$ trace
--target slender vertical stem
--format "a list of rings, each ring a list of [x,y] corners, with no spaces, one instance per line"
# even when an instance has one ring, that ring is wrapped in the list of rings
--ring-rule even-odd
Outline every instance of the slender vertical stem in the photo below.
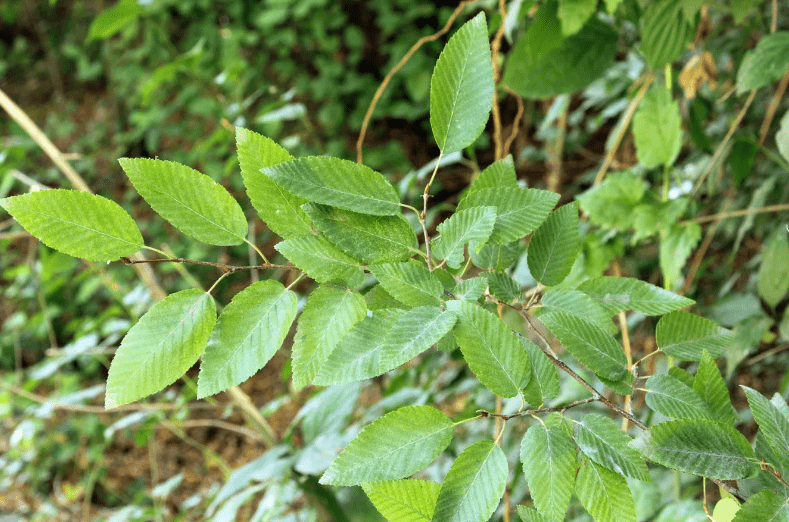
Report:
[[[443,157],[443,151],[441,151],[438,158],[433,172],[428,182],[425,187],[423,194],[423,209],[418,217],[423,229],[424,234],[428,268],[431,272],[433,271],[432,256],[430,245],[430,238],[427,229],[427,225],[425,220],[430,189],[435,177],[441,161]]]

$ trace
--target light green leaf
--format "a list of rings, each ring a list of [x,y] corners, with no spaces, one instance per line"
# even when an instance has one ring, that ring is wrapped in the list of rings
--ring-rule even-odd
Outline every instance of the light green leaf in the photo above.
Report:
[[[396,299],[409,306],[420,306],[424,305],[439,306],[440,298],[443,294],[443,285],[428,269],[415,263],[407,262],[403,263],[393,263],[369,266],[369,269],[378,280],[383,288]]]
[[[679,153],[682,143],[682,129],[678,103],[672,99],[670,92],[664,86],[655,86],[644,96],[633,119],[633,130],[638,160],[647,169],[663,165],[669,167],[673,165]]]
[[[501,188],[484,189],[468,194],[458,205],[458,212],[475,207],[496,207],[496,216],[494,228],[487,242],[494,245],[501,245],[520,239],[540,226],[547,217],[559,198],[559,194],[552,192],[536,189],[527,189],[505,187]]]
[[[558,396],[560,391],[558,371],[554,365],[540,349],[533,343],[524,338],[520,338],[530,360],[532,370],[530,379],[523,391],[524,398],[532,407],[541,407],[545,402],[545,400],[554,398]]]
[[[633,310],[650,316],[667,314],[669,312],[692,305],[694,301],[646,282],[631,278],[607,276],[601,276],[583,282],[577,288],[594,299],[612,316],[622,311]]]
[[[623,0],[604,0],[605,6],[606,4],[606,9],[608,13],[613,15],[615,12],[617,8],[622,1]]]
[[[505,490],[508,472],[507,460],[501,448],[494,441],[484,440],[475,443],[465,449],[455,461],[446,476],[439,493],[432,522],[485,522],[491,517]]]
[[[737,512],[732,522],[789,522],[789,498],[780,498],[774,491],[768,490],[763,490],[751,495],[748,499],[740,508]]]
[[[318,373],[341,338],[349,332],[354,325],[366,316],[366,305],[364,299],[360,294],[329,286],[320,286],[310,296],[298,322],[298,329],[294,340],[292,356],[294,386],[299,389],[310,383]]]
[[[678,419],[702,419],[717,420],[701,397],[690,388],[679,380],[669,375],[652,375],[646,382],[647,391],[646,402],[650,408],[667,417]]]
[[[519,239],[512,242],[502,245],[493,245],[487,244],[480,247],[470,248],[469,255],[474,265],[484,270],[490,270],[503,271],[512,266],[524,251]]]
[[[268,138],[247,129],[236,128],[236,140],[241,173],[251,202],[260,217],[272,231],[284,238],[293,236],[308,235],[312,233],[309,219],[300,207],[308,201],[291,193],[261,172],[261,170],[294,159],[286,150]]]
[[[526,432],[521,444],[520,456],[531,497],[539,512],[555,520],[564,520],[569,504],[575,480],[576,468],[576,447],[571,437],[560,428],[547,428],[543,423],[534,423]]]
[[[597,5],[597,0],[560,0],[557,14],[560,21],[563,35],[570,36],[578,32],[595,12]]]
[[[397,319],[388,333],[386,340],[381,347],[379,369],[381,373],[398,367],[424,351],[437,342],[452,329],[457,319],[453,312],[443,312],[440,308],[431,306],[422,306],[408,311]]]
[[[430,121],[434,137],[443,155],[458,151],[473,143],[483,130],[490,114],[494,90],[493,71],[486,19],[484,13],[480,13],[471,20],[463,25],[450,39],[442,51],[436,64],[431,81],[430,100]]]
[[[789,446],[787,446],[789,439],[789,421],[775,405],[755,390],[742,386],[761,433],[779,461],[773,464],[789,469]]]
[[[475,192],[481,190],[491,188],[507,187],[518,188],[516,173],[512,156],[509,155],[504,158],[493,163],[483,170],[475,180],[471,184],[468,189],[467,193]]]
[[[408,406],[391,412],[373,422],[362,430],[359,434],[336,458],[320,479],[320,483],[344,486],[350,486],[372,481],[404,478],[427,467],[450,444],[454,431],[454,423],[444,414],[429,406]]]
[[[579,290],[573,290],[561,288],[554,288],[545,293],[540,302],[541,306],[538,309],[538,316],[543,314],[557,312],[563,312],[580,317],[596,325],[613,334],[618,331],[610,316],[596,300]]]
[[[481,276],[463,280],[457,285],[453,291],[454,295],[458,300],[475,301],[479,299],[484,293],[488,286],[487,278]]]
[[[416,250],[416,236],[412,227],[402,215],[390,216],[373,216],[313,203],[303,206],[304,210],[320,231],[324,233],[329,240],[347,254],[366,263],[382,263],[404,261],[412,256]]]
[[[129,330],[115,354],[109,370],[104,407],[110,409],[135,401],[163,389],[177,380],[198,360],[204,349],[216,322],[216,310],[213,298],[202,290],[190,289],[172,294],[156,304]]]
[[[182,232],[199,241],[214,245],[235,245],[243,242],[247,232],[247,222],[242,209],[224,187],[200,172],[175,162],[142,158],[121,158],[119,163],[137,191],[156,212]]]
[[[768,305],[773,308],[784,299],[789,290],[789,241],[785,228],[779,226],[770,239],[763,252],[757,278],[757,287],[759,294]]]
[[[692,383],[692,388],[704,401],[711,412],[714,420],[725,424],[734,425],[738,422],[739,418],[732,405],[726,384],[713,358],[708,352],[704,351],[695,376]]]
[[[521,504],[516,506],[519,516],[523,522],[552,522],[552,519],[546,516],[541,514],[532,508]]]
[[[280,242],[274,247],[292,263],[319,283],[336,283],[343,284],[351,288],[358,286],[363,282],[364,274],[359,261],[346,254],[335,246],[324,236],[305,235],[291,238]]]
[[[517,282],[513,280],[510,276],[504,273],[496,272],[488,272],[483,275],[488,281],[490,293],[504,302],[509,303],[515,300],[520,295],[521,290]]]
[[[656,326],[655,336],[658,347],[667,354],[681,360],[700,360],[705,349],[714,357],[720,356],[732,342],[732,335],[730,331],[719,326],[713,322],[699,316],[682,311],[676,311],[666,315],[659,320]]]
[[[712,421],[700,419],[684,419],[666,422],[652,426],[646,438],[645,456],[655,462],[686,473],[724,480],[736,480],[752,476],[758,472],[759,466],[755,459],[753,450],[745,437],[732,427]]]
[[[692,251],[698,243],[701,237],[701,228],[696,222],[690,222],[684,225],[678,223],[673,225],[667,230],[662,230],[660,236],[660,266],[666,280],[673,288],[681,276],[681,271],[690,255]]]
[[[440,488],[438,483],[425,480],[411,480],[394,480],[369,482],[361,485],[370,500],[379,512],[390,522],[431,522]]]
[[[261,169],[263,173],[294,194],[313,202],[329,205],[361,213],[381,216],[396,215],[399,211],[399,199],[393,186],[379,173],[361,164],[346,160],[323,156],[300,158]]]
[[[92,22],[88,31],[88,40],[104,39],[109,37],[120,31],[127,26],[137,20],[142,12],[142,8],[136,0],[121,0],[111,7],[103,10]]]
[[[32,235],[51,248],[69,255],[95,261],[111,261],[135,253],[144,246],[143,239],[134,221],[126,211],[116,203],[100,196],[74,190],[55,189],[38,191],[23,195],[0,199],[0,205],[10,214]]]
[[[724,497],[716,503],[712,513],[712,517],[715,522],[732,522],[737,512],[740,508],[740,504],[734,497]]]
[[[583,459],[575,482],[575,492],[584,507],[597,522],[636,522],[635,508],[632,494],[624,477],[605,468],[587,459]]]
[[[555,312],[541,315],[540,319],[570,353],[580,362],[602,377],[615,381],[620,380],[624,375],[626,371],[627,360],[621,347],[613,337],[599,326],[580,317],[563,312]]]
[[[647,63],[652,70],[658,70],[668,63],[671,63],[678,59],[680,55],[694,35],[695,28],[686,22],[682,10],[682,0],[655,0],[647,5],[641,18],[641,38],[640,50],[645,56]]]
[[[554,286],[562,282],[569,274],[577,257],[579,249],[579,230],[578,207],[577,203],[571,203],[561,207],[552,213],[536,231],[529,242],[527,262],[531,274],[537,281],[546,286]]]
[[[787,111],[781,119],[780,122],[780,127],[775,137],[777,146],[780,153],[786,161],[789,161],[789,111]]]
[[[735,24],[740,25],[745,19],[757,6],[761,5],[761,0],[731,0],[728,2]]]
[[[779,31],[762,37],[753,50],[747,52],[741,63],[737,76],[737,90],[739,94],[768,85],[777,81],[783,77],[789,69],[789,31]]]
[[[575,439],[584,454],[596,463],[618,474],[646,482],[650,482],[651,480],[646,464],[638,451],[628,445],[632,439],[618,426],[609,418],[599,414],[587,414],[581,423],[575,423]]]
[[[297,313],[297,299],[295,294],[276,281],[267,280],[255,283],[238,293],[224,309],[218,319],[203,356],[198,382],[198,398],[209,396],[243,382],[263,367],[281,346]]]
[[[484,386],[500,397],[514,397],[527,385],[531,374],[530,361],[517,335],[502,321],[498,317],[469,301],[447,301],[447,309],[458,314],[458,319],[454,329],[454,335],[468,365]]]
[[[484,244],[489,238],[494,226],[496,218],[496,207],[491,206],[469,208],[455,213],[436,227],[441,237],[433,241],[432,252],[435,257],[442,260],[446,259],[448,267],[458,269],[464,261],[464,246],[470,242],[476,245]]]
[[[646,186],[643,180],[637,175],[630,171],[621,171],[619,172],[611,172],[602,183],[589,189],[577,197],[582,210],[589,215],[592,222],[602,225],[624,229],[628,229],[633,226],[635,218],[634,212],[645,194]]]

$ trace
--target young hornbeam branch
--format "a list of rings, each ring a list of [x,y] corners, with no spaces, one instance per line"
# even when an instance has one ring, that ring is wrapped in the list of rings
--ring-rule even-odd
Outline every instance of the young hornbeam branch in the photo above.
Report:
[[[290,265],[279,265],[267,263],[259,265],[249,266],[236,266],[210,262],[180,258],[152,259],[131,259],[128,257],[121,257],[120,259],[124,264],[129,265],[144,263],[148,264],[169,262],[194,264],[210,266],[220,269],[225,274],[231,274],[239,271],[248,270],[264,270],[269,269],[292,270],[299,270],[298,267]]]
[[[504,421],[521,416],[541,414],[545,413],[562,412],[562,413],[566,410],[600,400],[600,396],[594,396],[586,399],[576,401],[566,405],[562,406],[541,408],[537,409],[525,410],[509,415],[489,412],[483,409],[477,411],[483,418],[492,417],[503,419]]]

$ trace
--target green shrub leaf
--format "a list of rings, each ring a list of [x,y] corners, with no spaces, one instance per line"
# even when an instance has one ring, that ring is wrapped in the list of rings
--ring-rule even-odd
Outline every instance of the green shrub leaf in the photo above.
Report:
[[[564,520],[574,485],[576,472],[576,447],[571,437],[560,428],[547,428],[543,423],[534,423],[527,431],[521,443],[520,457],[531,496],[538,511],[554,520]]]
[[[524,398],[531,406],[538,407],[542,406],[546,400],[556,398],[560,392],[559,377],[557,368],[535,344],[524,338],[520,338],[521,341],[529,357],[532,370],[530,379],[523,391]]]
[[[490,293],[504,302],[509,303],[515,300],[521,292],[520,286],[508,274],[497,272],[487,272],[484,275],[488,282]]]
[[[653,168],[661,165],[668,166],[673,165],[679,153],[682,143],[682,135],[681,120],[678,103],[672,99],[670,92],[664,86],[655,86],[644,96],[633,119],[633,130],[638,160],[646,168]]]
[[[379,368],[380,374],[398,367],[424,351],[437,342],[452,329],[457,319],[454,313],[442,311],[439,307],[423,306],[408,311],[397,319],[387,333],[386,341],[381,347]]]
[[[433,516],[435,506],[441,485],[431,481],[410,479],[412,480],[397,480],[377,481],[361,484],[362,488],[376,509],[390,522],[430,522]]]
[[[569,274],[579,252],[578,229],[579,224],[577,203],[570,203],[554,211],[536,231],[529,242],[527,262],[531,274],[537,281],[546,286],[554,286],[562,282]]]
[[[756,493],[752,494],[736,513],[732,522],[786,522],[789,518],[789,498],[780,498],[774,491],[765,489]]]
[[[471,302],[478,300],[488,288],[488,281],[486,277],[479,276],[461,281],[455,288],[453,292],[455,296],[458,300],[473,301]]]
[[[776,406],[755,390],[742,386],[747,398],[755,419],[764,438],[779,460],[776,464],[784,468],[789,468],[789,447],[787,447],[787,441],[789,441],[789,421]]]
[[[704,351],[701,358],[696,374],[692,382],[693,391],[701,397],[712,414],[714,420],[725,424],[734,425],[740,420],[732,405],[726,384],[713,358],[708,352]]]
[[[646,464],[638,451],[628,445],[632,439],[618,426],[610,418],[597,414],[587,414],[581,423],[575,423],[575,439],[584,454],[596,463],[618,474],[646,482],[650,482],[651,480]]]
[[[644,196],[646,188],[644,181],[638,176],[630,171],[621,171],[619,172],[611,172],[602,183],[589,189],[577,197],[582,210],[588,214],[592,222],[610,227],[617,227],[623,229],[630,229],[634,224],[634,212]]]
[[[597,522],[636,522],[635,507],[632,494],[624,477],[589,460],[583,459],[575,482],[575,492],[584,507]]]
[[[519,188],[512,155],[509,155],[504,158],[493,163],[483,170],[475,180],[471,183],[466,194],[484,189],[504,187]]]
[[[646,395],[646,403],[653,410],[667,417],[678,419],[702,419],[717,420],[713,415],[702,398],[690,388],[679,380],[669,375],[653,375],[646,381],[646,387],[648,391]]]
[[[702,317],[683,311],[676,311],[666,315],[659,320],[656,326],[655,336],[658,347],[667,354],[680,360],[688,360],[697,361],[701,359],[705,349],[714,357],[720,356],[732,342],[732,335],[730,331]]]
[[[783,77],[789,69],[789,31],[779,31],[762,37],[754,49],[748,52],[743,59],[737,74],[737,88],[738,94],[763,87],[777,81]]]
[[[108,38],[120,31],[130,24],[136,21],[143,11],[139,3],[135,0],[120,0],[118,3],[102,11],[92,22],[88,31],[88,41]]]
[[[640,50],[644,55],[649,66],[653,70],[658,70],[668,63],[676,61],[694,35],[695,29],[685,21],[682,11],[683,0],[656,0],[647,5],[641,18],[641,38]]]
[[[364,277],[364,272],[359,261],[346,254],[334,245],[325,236],[306,235],[291,238],[280,242],[274,247],[292,263],[319,283],[340,283],[352,288],[362,284]]]
[[[448,266],[456,269],[460,267],[464,260],[464,248],[466,244],[482,245],[488,240],[495,224],[496,214],[496,207],[490,206],[470,208],[466,210],[456,212],[446,220],[437,226],[437,230],[442,235],[433,242],[432,249],[433,255],[439,259],[446,260]]]
[[[597,0],[560,0],[557,15],[561,23],[562,34],[566,36],[570,36],[578,32],[589,19],[596,12]]]
[[[540,302],[541,306],[537,309],[540,315],[556,312],[563,312],[580,317],[596,325],[613,334],[618,331],[607,311],[595,300],[584,292],[561,288],[554,288],[544,294]]]
[[[763,253],[757,276],[757,288],[760,296],[770,307],[775,308],[778,303],[782,301],[789,291],[789,240],[785,229],[778,228],[769,240]]]
[[[779,151],[785,160],[789,161],[789,111],[787,111],[781,119],[780,126],[775,138],[777,147]]]
[[[665,279],[673,288],[681,276],[681,271],[694,248],[698,243],[701,237],[701,226],[693,221],[686,224],[675,223],[667,230],[662,230],[660,236],[660,248],[659,263]]]
[[[516,506],[519,516],[523,522],[553,522],[553,519],[541,514],[534,509],[524,505],[520,504]]]
[[[633,310],[650,316],[667,314],[672,311],[692,305],[694,301],[646,282],[631,278],[605,276],[601,276],[583,282],[577,288],[594,299],[612,316],[622,311]]]
[[[125,210],[116,203],[100,196],[74,190],[55,189],[38,191],[19,196],[0,199],[0,205],[10,214],[32,235],[51,248],[69,255],[95,261],[111,261],[135,253],[144,246],[143,239],[134,221]]]
[[[370,270],[379,281],[382,287],[397,300],[409,306],[420,306],[424,305],[435,306],[440,305],[440,298],[443,294],[443,285],[426,267],[413,263],[406,262],[404,263],[393,263],[369,266]]]

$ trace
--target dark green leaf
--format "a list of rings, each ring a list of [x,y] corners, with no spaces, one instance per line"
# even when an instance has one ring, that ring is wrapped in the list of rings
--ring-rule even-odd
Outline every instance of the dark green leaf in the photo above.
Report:
[[[725,424],[734,425],[740,420],[732,405],[727,387],[713,358],[708,352],[704,351],[692,385],[693,390],[702,398],[713,415],[712,419]]]
[[[592,517],[599,522],[636,522],[635,508],[632,494],[624,477],[587,459],[582,459],[575,486],[576,495]]]
[[[544,294],[540,302],[541,306],[538,309],[538,316],[548,313],[557,312],[563,312],[580,317],[599,326],[608,332],[613,334],[617,332],[617,329],[606,310],[595,300],[585,293],[578,290],[573,290],[561,288],[556,288],[550,290]]]
[[[758,152],[758,146],[752,139],[738,138],[733,144],[729,156],[729,166],[731,170],[733,179],[737,185],[741,185],[744,180],[750,175],[753,168],[755,158]]]
[[[534,423],[526,432],[521,444],[520,456],[531,497],[537,510],[555,520],[564,520],[574,485],[576,470],[576,447],[571,437],[560,428],[547,428],[543,423]]]
[[[579,252],[578,229],[579,224],[578,215],[578,207],[576,203],[570,203],[554,211],[536,231],[529,242],[527,262],[531,274],[537,281],[546,286],[554,286],[562,282],[569,274]]]
[[[275,248],[286,257],[289,261],[302,270],[309,276],[320,283],[340,283],[352,288],[362,284],[364,277],[364,272],[359,261],[349,256],[335,246],[324,236],[316,236],[311,234],[291,238],[278,243]]]
[[[404,263],[393,263],[369,266],[370,270],[387,292],[399,301],[409,306],[438,306],[443,295],[443,286],[437,278],[426,268],[414,263],[406,262]]]
[[[699,395],[679,380],[669,375],[652,375],[647,381],[646,386],[648,391],[646,395],[646,403],[653,410],[667,417],[678,419],[700,419],[717,420]]]
[[[496,207],[492,206],[474,207],[456,212],[436,228],[441,235],[432,244],[432,253],[439,259],[446,259],[447,265],[452,268],[458,269],[464,261],[464,245],[471,243],[475,245],[481,245],[488,241],[494,226],[496,218]]]
[[[632,440],[625,432],[610,419],[598,414],[587,414],[581,423],[575,423],[575,439],[584,454],[598,464],[616,473],[647,482],[651,480],[646,464],[638,451],[628,445]]]
[[[642,38],[640,46],[641,51],[645,56],[647,63],[652,70],[659,70],[665,65],[678,59],[687,44],[694,35],[695,29],[685,21],[682,11],[682,0],[656,0],[648,4],[641,19],[641,32]]]
[[[742,386],[746,394],[747,398],[755,419],[764,438],[779,460],[776,464],[784,468],[789,468],[789,448],[787,444],[789,440],[789,421],[776,406],[755,390]]]
[[[764,249],[757,277],[757,287],[759,294],[768,305],[774,308],[782,301],[789,291],[789,241],[786,230],[778,226]]]
[[[558,371],[554,365],[540,349],[533,343],[524,338],[520,338],[523,345],[531,362],[532,373],[529,382],[523,391],[524,398],[532,407],[541,407],[547,399],[551,399],[556,397],[560,394],[559,378]]]
[[[786,497],[782,498],[773,491],[767,490],[762,490],[750,496],[737,512],[732,522],[789,522],[789,498]]]
[[[507,274],[494,272],[489,272],[484,274],[486,279],[487,279],[491,294],[503,301],[509,303],[515,300],[520,293],[521,290],[517,283],[509,276]]]
[[[577,288],[594,299],[612,316],[622,311],[633,310],[648,315],[663,315],[669,312],[692,305],[694,301],[646,282],[631,278],[602,276],[585,281]]]
[[[789,31],[779,31],[762,37],[754,49],[748,52],[743,59],[737,74],[737,88],[738,94],[763,87],[777,81],[783,77],[789,69]]]
[[[659,320],[656,327],[655,336],[658,347],[669,355],[681,360],[701,360],[704,349],[714,357],[720,356],[732,342],[732,336],[731,332],[704,318],[682,311],[676,311],[666,315]]]
[[[512,156],[509,155],[504,158],[491,164],[484,170],[479,175],[472,183],[469,187],[467,193],[475,192],[481,190],[490,188],[509,187],[517,188],[518,184]]]
[[[457,318],[452,312],[446,312],[437,307],[423,306],[408,311],[398,318],[387,333],[386,342],[381,345],[379,369],[380,372],[389,371],[405,363],[437,342],[453,328]]]

